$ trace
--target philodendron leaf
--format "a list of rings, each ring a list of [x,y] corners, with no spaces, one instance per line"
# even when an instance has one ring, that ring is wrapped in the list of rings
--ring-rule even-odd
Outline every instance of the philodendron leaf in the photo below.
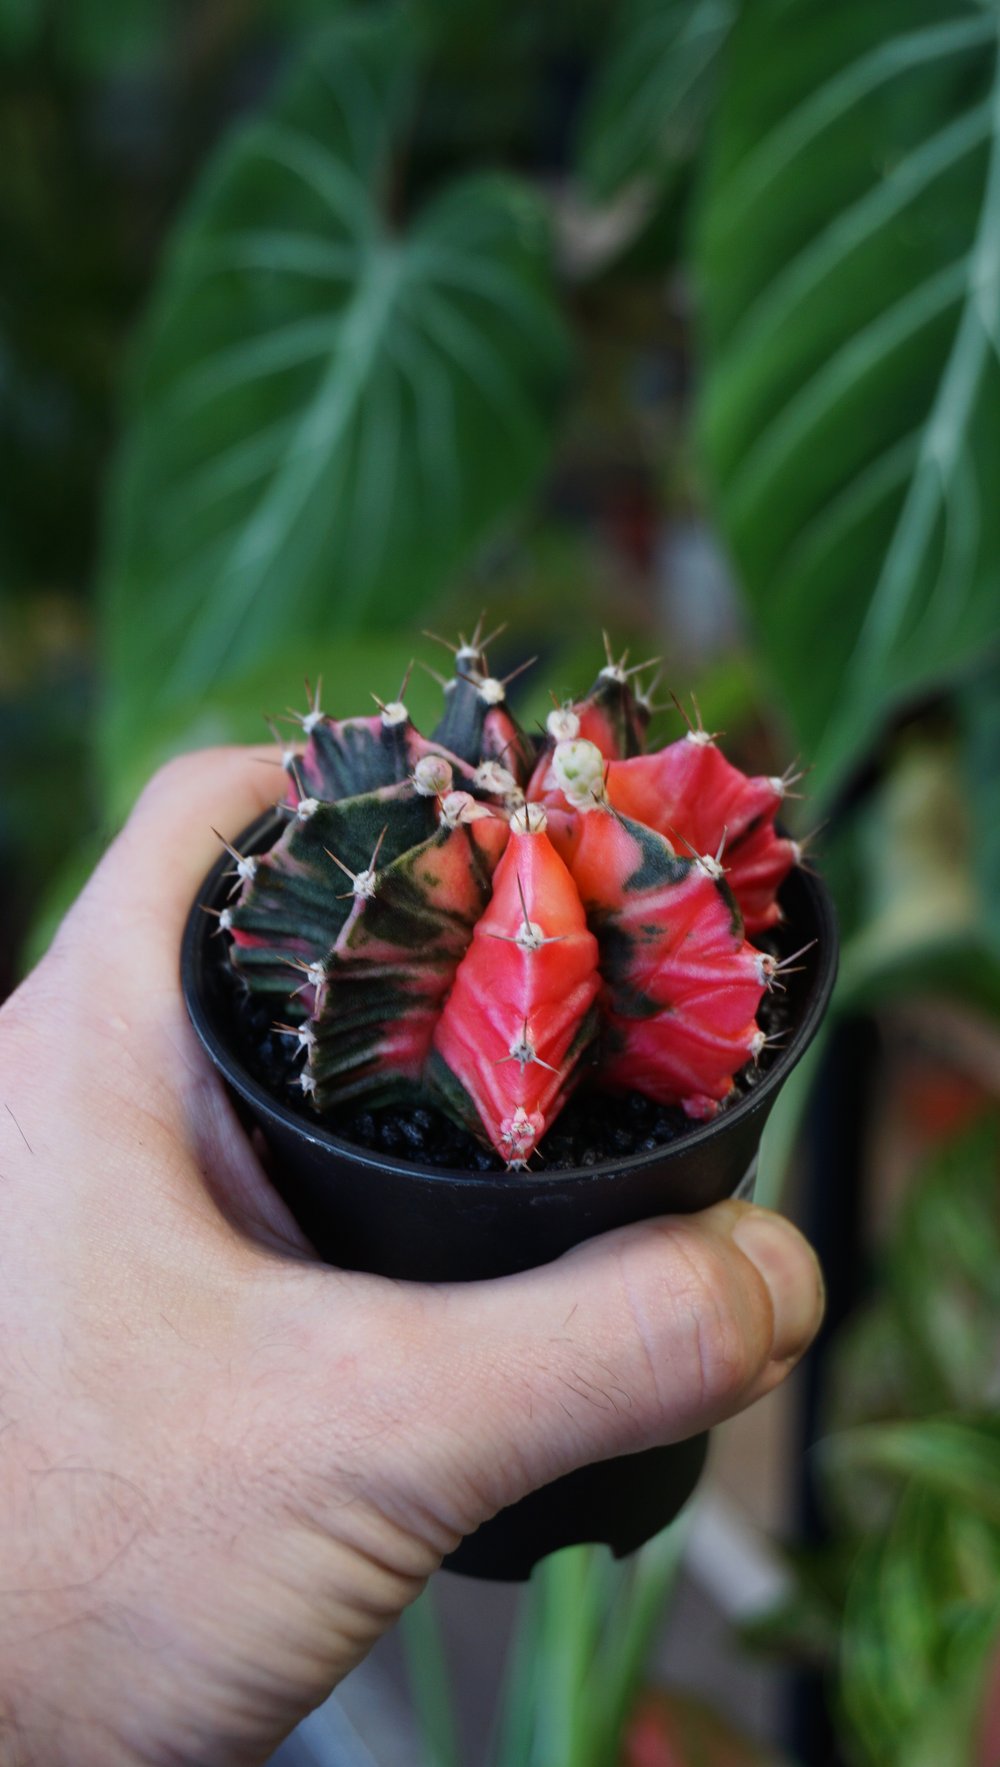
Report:
[[[661,184],[690,159],[700,143],[714,87],[716,68],[736,11],[735,0],[629,0],[621,7],[607,54],[598,62],[595,81],[584,109],[581,126],[581,171],[598,197],[611,197],[624,183],[639,176]]]
[[[1000,358],[1000,88],[997,10],[973,0],[842,0],[758,0],[743,10],[730,42],[699,229],[697,268],[703,295],[707,376],[701,428],[722,519],[754,611],[769,664],[815,769],[812,787],[828,793],[860,757],[893,707],[955,675],[1000,639]]]
[[[1000,961],[1000,927],[997,922],[1000,905],[1000,660],[966,687],[959,699],[959,712],[963,744],[963,772],[968,796],[972,834],[972,861],[983,935],[988,942],[995,960]]]
[[[564,338],[549,288],[547,236],[540,203],[518,180],[490,175],[465,177],[401,223],[389,211],[398,206],[402,140],[418,70],[414,42],[396,14],[374,9],[340,18],[301,62],[265,112],[230,141],[209,171],[176,237],[142,346],[110,526],[105,608],[112,697],[110,737],[125,740],[163,707],[205,694],[254,665],[292,630],[301,641],[408,621],[487,532],[524,497],[543,463],[564,359]]]

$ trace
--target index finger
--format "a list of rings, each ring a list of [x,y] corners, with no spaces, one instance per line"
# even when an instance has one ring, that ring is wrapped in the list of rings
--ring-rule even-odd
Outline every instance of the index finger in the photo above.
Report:
[[[106,963],[120,975],[141,974],[145,990],[167,981],[176,986],[180,938],[188,911],[205,873],[223,850],[222,839],[231,840],[284,793],[285,779],[272,747],[224,747],[195,752],[171,760],[147,785],[120,834],[108,850],[65,923],[65,938],[102,928],[100,943]]]

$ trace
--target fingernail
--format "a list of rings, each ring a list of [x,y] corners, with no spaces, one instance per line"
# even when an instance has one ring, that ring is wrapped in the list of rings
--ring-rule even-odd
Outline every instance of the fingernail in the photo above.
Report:
[[[818,1261],[808,1243],[791,1224],[779,1215],[754,1207],[744,1210],[732,1231],[733,1240],[759,1271],[769,1290],[773,1306],[774,1332],[771,1355],[773,1361],[784,1362],[800,1356],[815,1336],[822,1318],[824,1303],[823,1281]]]

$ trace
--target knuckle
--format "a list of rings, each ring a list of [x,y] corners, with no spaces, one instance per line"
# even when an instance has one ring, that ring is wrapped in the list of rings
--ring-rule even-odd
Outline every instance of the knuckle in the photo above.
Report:
[[[705,1413],[723,1412],[744,1394],[757,1373],[763,1356],[753,1321],[748,1320],[742,1287],[734,1277],[732,1263],[722,1244],[716,1244],[707,1234],[673,1222],[669,1230],[671,1255],[669,1331],[675,1347],[671,1359],[675,1376],[689,1383],[691,1400]]]
[[[717,1294],[695,1311],[693,1322],[701,1400],[706,1409],[726,1408],[737,1401],[747,1389],[757,1371],[757,1360],[731,1304],[726,1297]]]

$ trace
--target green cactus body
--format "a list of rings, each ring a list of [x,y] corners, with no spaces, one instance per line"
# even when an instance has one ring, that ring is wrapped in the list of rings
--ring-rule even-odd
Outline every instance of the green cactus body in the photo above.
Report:
[[[433,1102],[516,1169],[525,1166],[582,1075],[611,1092],[636,1091],[697,1118],[712,1114],[765,1041],[755,1016],[776,964],[746,940],[780,920],[777,891],[799,853],[773,826],[788,780],[745,777],[700,729],[656,752],[643,752],[650,707],[610,656],[586,699],[554,709],[542,739],[519,730],[477,638],[459,646],[442,718],[431,738],[421,736],[398,701],[371,717],[334,721],[314,703],[304,718],[305,752],[286,752],[288,825],[270,852],[239,864],[234,903],[225,916],[233,963],[248,988],[280,1006],[279,1028],[298,1041],[301,1092],[322,1115],[349,1103]]]

